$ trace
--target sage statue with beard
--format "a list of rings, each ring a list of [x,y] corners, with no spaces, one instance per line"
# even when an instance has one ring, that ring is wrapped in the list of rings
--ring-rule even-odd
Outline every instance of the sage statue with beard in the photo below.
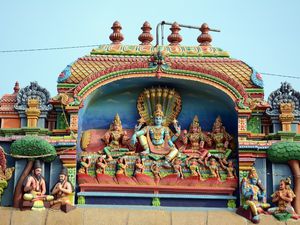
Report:
[[[28,175],[24,183],[24,192],[23,198],[24,200],[36,202],[33,208],[31,209],[36,210],[42,210],[44,209],[44,205],[42,203],[44,201],[49,201],[53,200],[53,196],[49,195],[46,195],[46,185],[44,177],[42,175],[42,168],[41,164],[39,160],[35,160],[33,170],[30,175]],[[41,204],[36,203],[38,202],[41,202]]]
[[[52,191],[52,193],[54,196],[54,201],[50,203],[53,207],[51,208],[57,208],[54,206],[56,206],[60,207],[66,205],[67,205],[71,206],[70,197],[71,193],[72,195],[73,189],[71,183],[69,182],[67,178],[68,178],[67,168],[63,166],[59,175],[59,179]]]

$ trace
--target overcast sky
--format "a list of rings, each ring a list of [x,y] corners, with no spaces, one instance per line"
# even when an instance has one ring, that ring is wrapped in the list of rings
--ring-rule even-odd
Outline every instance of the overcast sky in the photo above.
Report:
[[[264,75],[265,93],[266,97],[274,90],[279,88],[281,82],[286,81],[290,82],[294,88],[300,91],[300,73],[299,69],[300,61],[300,31],[299,27],[300,19],[300,1],[284,1],[280,0],[224,1],[209,0],[205,1],[196,0],[192,1],[145,1],[139,0],[123,1],[60,1],[0,1],[0,51],[7,50],[73,46],[83,45],[106,44],[110,43],[111,25],[116,20],[120,21],[125,39],[123,44],[139,44],[137,37],[141,32],[140,28],[145,20],[149,21],[153,28],[162,20],[197,26],[205,22],[212,28],[220,29],[222,33],[210,33],[213,37],[212,45],[223,49],[229,52],[232,58],[241,59],[259,72],[265,72],[299,77],[298,79],[270,76]],[[91,48],[13,53],[0,53],[0,96],[6,93],[11,93],[15,82],[19,80],[21,88],[27,86],[30,81],[37,81],[42,86],[48,89],[52,96],[56,95],[56,83],[59,73],[70,63],[80,57],[89,53]],[[182,45],[194,46],[198,44],[196,40],[200,32],[196,30],[184,30],[180,32],[183,37]],[[165,32],[166,37],[169,33],[168,27]],[[151,32],[154,36],[154,28]]]

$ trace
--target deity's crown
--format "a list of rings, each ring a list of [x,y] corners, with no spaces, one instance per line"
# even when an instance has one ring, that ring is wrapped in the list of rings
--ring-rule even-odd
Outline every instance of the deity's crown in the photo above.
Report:
[[[249,177],[250,177],[251,174],[254,178],[258,178],[257,172],[255,168],[253,167],[249,172],[248,178]]]
[[[121,122],[120,118],[118,114],[118,112],[115,116],[113,123],[114,125],[118,125],[121,126],[122,125]]]
[[[215,128],[220,128],[222,125],[222,120],[220,116],[220,114],[216,119],[213,125],[213,130],[217,129]]]
[[[154,116],[156,117],[160,116],[158,117],[164,117],[164,113],[163,113],[161,104],[157,104],[155,107]]]
[[[199,127],[199,120],[197,115],[195,115],[192,122],[190,126],[190,128],[193,127]]]

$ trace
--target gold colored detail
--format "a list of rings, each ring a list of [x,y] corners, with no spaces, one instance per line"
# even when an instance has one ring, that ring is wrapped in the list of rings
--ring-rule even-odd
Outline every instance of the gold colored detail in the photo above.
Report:
[[[282,131],[289,132],[291,131],[291,124],[294,119],[294,113],[293,115],[294,108],[294,104],[292,103],[281,103],[280,105],[280,109],[281,113],[279,117],[282,124]]]
[[[38,108],[39,104],[39,100],[37,99],[28,99],[28,103],[27,101],[28,107],[25,112],[26,112],[27,118],[27,127],[33,128],[37,127],[38,121],[38,119],[41,113],[40,109]]]

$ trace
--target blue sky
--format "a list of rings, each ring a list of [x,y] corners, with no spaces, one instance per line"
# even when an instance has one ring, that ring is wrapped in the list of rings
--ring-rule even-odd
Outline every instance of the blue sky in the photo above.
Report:
[[[241,59],[260,72],[274,73],[300,77],[298,66],[300,62],[300,47],[299,43],[300,37],[299,25],[300,21],[300,1],[261,0],[243,1],[218,1],[214,0],[208,1],[195,0],[191,1],[139,1],[135,0],[127,1],[54,1],[0,1],[0,50],[25,49],[100,44],[110,44],[111,24],[117,19],[123,26],[122,32],[125,37],[124,44],[139,44],[137,37],[141,32],[140,28],[145,20],[149,21],[153,28],[162,20],[191,25],[200,25],[205,21],[213,28],[220,29],[222,33],[212,33],[213,39],[212,45],[228,51],[233,58]],[[20,82],[21,87],[27,86],[30,81],[38,81],[40,85],[47,88],[53,97],[56,93],[56,83],[59,73],[64,69],[66,65],[80,57],[89,53],[91,48],[79,49],[17,53],[0,53],[0,96],[6,93],[11,93],[16,79]],[[279,88],[281,82],[286,81],[292,83],[294,88],[300,91],[300,79],[294,79],[264,75],[266,97],[274,90]],[[194,46],[198,44],[196,40],[199,34],[198,30],[181,30],[183,40],[182,45]],[[169,35],[169,30],[165,28],[165,35]],[[154,28],[151,33],[154,35]]]

